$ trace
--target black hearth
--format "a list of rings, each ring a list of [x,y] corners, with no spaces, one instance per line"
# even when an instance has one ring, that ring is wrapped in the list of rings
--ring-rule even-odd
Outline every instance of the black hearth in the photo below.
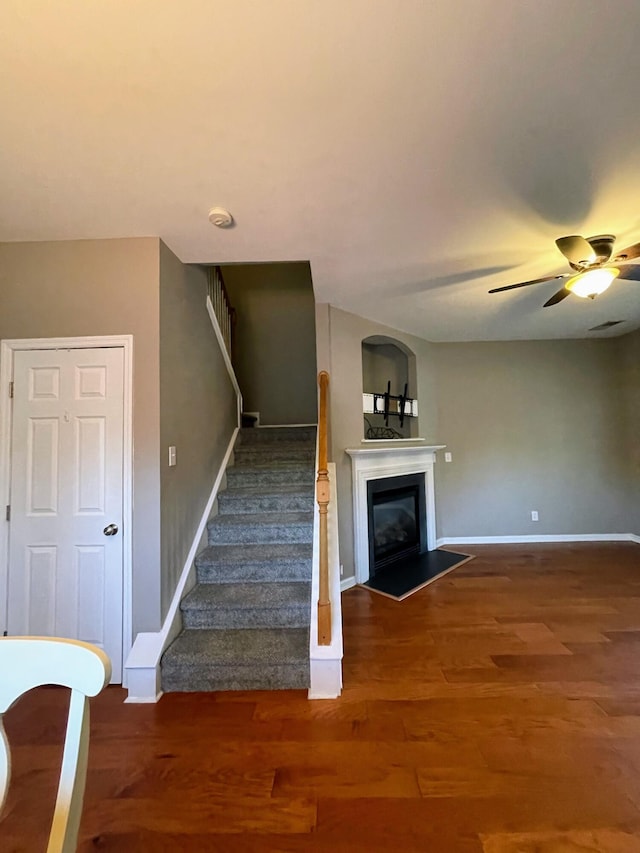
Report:
[[[424,474],[406,475],[367,481],[367,492],[369,535],[369,554],[370,576],[374,575],[381,569],[421,553],[427,551],[425,488]]]

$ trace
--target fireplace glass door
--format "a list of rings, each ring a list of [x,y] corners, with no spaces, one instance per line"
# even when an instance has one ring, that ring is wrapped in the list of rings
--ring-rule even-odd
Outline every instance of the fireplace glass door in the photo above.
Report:
[[[410,475],[403,477],[387,478],[368,482],[370,574],[399,560],[424,551],[426,546],[426,521],[424,507],[424,477]]]

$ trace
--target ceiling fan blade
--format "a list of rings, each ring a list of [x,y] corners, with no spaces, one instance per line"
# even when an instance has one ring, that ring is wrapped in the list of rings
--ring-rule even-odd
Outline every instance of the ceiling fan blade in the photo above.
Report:
[[[545,302],[543,307],[549,307],[557,304],[570,295],[570,291],[563,287],[553,295],[550,299]]]
[[[628,262],[640,257],[640,243],[635,244],[615,253],[615,264]]]
[[[575,235],[559,238],[555,241],[557,246],[560,251],[571,263],[578,264],[582,264],[593,263],[596,259],[596,253],[592,247],[584,237]]]
[[[557,280],[566,278],[573,274],[560,274],[562,275],[548,276],[537,279],[519,283],[493,289],[487,292],[491,294],[528,286],[552,280]]]
[[[640,264],[630,264],[621,266],[620,274],[617,278],[624,280],[640,281]]]

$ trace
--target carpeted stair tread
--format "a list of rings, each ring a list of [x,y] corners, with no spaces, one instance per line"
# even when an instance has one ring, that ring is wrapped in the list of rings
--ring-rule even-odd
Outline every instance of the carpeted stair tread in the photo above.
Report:
[[[272,582],[263,584],[251,583],[204,584],[197,584],[181,603],[181,609],[191,609],[210,610],[215,608],[232,606],[236,609],[249,609],[256,608],[273,609],[293,607],[309,607],[310,599],[310,583],[282,583]]]
[[[262,664],[296,662],[302,659],[308,660],[309,646],[309,634],[306,628],[291,629],[276,628],[272,629],[249,629],[225,631],[211,630],[183,630],[173,645],[164,654],[163,663],[174,657],[180,657],[184,664],[200,662],[203,654],[209,655],[212,662],[229,666],[236,665],[240,662],[244,664]]]
[[[210,665],[205,663],[184,669],[173,667],[170,663],[163,671],[163,692],[205,692],[240,691],[307,690],[310,685],[309,664],[301,661],[297,663],[238,666],[234,667]]]
[[[313,465],[315,456],[313,448],[273,448],[269,447],[247,448],[241,447],[234,451],[234,467],[250,467],[255,465],[283,463],[289,465],[294,463]]]
[[[305,426],[307,427],[251,428],[244,428],[239,431],[238,442],[243,445],[268,444],[298,442],[304,442],[315,444],[317,427],[315,426]]]
[[[254,465],[243,467],[232,467],[227,470],[227,488],[257,486],[269,486],[281,484],[295,484],[314,485],[315,476],[312,465],[292,465],[282,464],[277,466],[267,464],[263,465]]]
[[[198,629],[225,629],[283,627],[295,628],[309,626],[311,586],[309,582],[289,583],[268,582],[243,584],[198,584],[181,603],[184,628]]]
[[[162,661],[163,689],[167,691],[233,690],[260,689],[303,689],[309,687],[309,628],[263,628],[235,630],[184,630],[164,654]]]
[[[270,460],[266,454],[261,455],[256,455],[255,461],[250,465],[243,465],[241,471],[237,470],[236,466],[232,466],[227,469],[227,476],[237,473],[244,477],[250,470],[254,469],[261,471],[274,469],[278,471],[293,472],[300,471],[304,471],[310,476],[314,476],[313,465],[310,472],[308,465],[305,461],[285,459],[275,461]]]
[[[312,545],[308,543],[276,543],[248,544],[240,543],[236,545],[210,545],[201,551],[196,558],[196,566],[202,566],[221,563],[228,564],[237,564],[260,563],[267,561],[296,561],[300,560],[311,561],[312,555]]]
[[[307,512],[253,513],[218,515],[207,524],[209,544],[236,543],[240,542],[253,543],[282,541],[291,542],[299,542],[310,541],[313,534],[313,511]]]
[[[210,545],[198,554],[195,561],[198,583],[211,583],[281,581],[311,581],[312,544],[307,542],[293,543],[279,543]]]
[[[315,450],[315,442],[295,440],[281,440],[269,442],[264,441],[248,443],[243,441],[237,442],[234,448],[234,452],[252,452],[269,454],[271,451],[288,452],[313,453]]]
[[[297,442],[286,443],[282,442],[281,443],[248,445],[240,445],[235,447],[234,452],[234,459],[237,455],[273,457],[276,458],[284,457],[285,462],[287,458],[296,459],[300,458],[304,459],[314,455],[315,449],[313,446]]]
[[[266,526],[277,525],[283,522],[292,525],[300,524],[305,525],[313,522],[313,511],[306,512],[292,512],[284,514],[280,513],[260,513],[250,514],[249,519],[246,514],[230,514],[223,517],[218,515],[208,523],[208,527],[214,527],[223,526],[227,527],[234,526],[242,527],[248,524],[255,523],[259,523]]]
[[[250,486],[246,488],[233,487],[222,492],[218,496],[218,511],[220,515],[280,512],[292,512],[311,511],[313,508],[314,492],[312,484],[282,484],[277,486],[266,487]]]
[[[275,664],[271,665],[219,666],[204,663],[183,669],[174,667],[169,663],[163,670],[163,692],[205,692],[240,691],[307,690],[310,686],[309,663],[301,661],[296,663]]]
[[[221,491],[218,495],[218,500],[231,498],[240,500],[246,497],[258,497],[263,496],[270,497],[274,497],[282,495],[300,495],[313,497],[313,489],[311,484],[289,483],[284,483],[266,488],[249,484],[245,486],[242,481],[238,484]]]

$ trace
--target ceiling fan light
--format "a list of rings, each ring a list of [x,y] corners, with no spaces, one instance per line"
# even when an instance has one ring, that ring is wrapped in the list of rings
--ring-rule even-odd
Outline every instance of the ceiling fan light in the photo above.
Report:
[[[571,278],[565,285],[566,289],[572,293],[583,298],[594,298],[605,291],[619,274],[620,270],[615,268],[607,267],[584,272]]]

